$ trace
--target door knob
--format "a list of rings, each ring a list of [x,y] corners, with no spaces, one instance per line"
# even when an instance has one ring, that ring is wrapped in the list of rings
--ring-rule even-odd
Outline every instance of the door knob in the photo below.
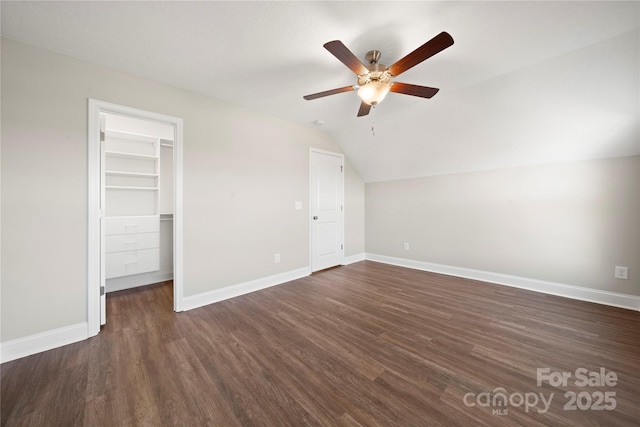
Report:
[[[318,220],[318,216],[313,216],[313,220]]]

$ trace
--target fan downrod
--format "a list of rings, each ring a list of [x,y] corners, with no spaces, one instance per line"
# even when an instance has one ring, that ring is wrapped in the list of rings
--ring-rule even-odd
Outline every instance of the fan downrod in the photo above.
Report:
[[[371,50],[366,54],[365,58],[368,63],[372,65],[377,64],[381,56],[381,52],[377,50]]]

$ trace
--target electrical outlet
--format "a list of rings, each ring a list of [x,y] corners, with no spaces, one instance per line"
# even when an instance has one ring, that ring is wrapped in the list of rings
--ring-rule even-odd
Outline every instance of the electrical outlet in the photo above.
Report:
[[[614,273],[614,277],[618,279],[628,280],[628,267],[622,266],[615,266]]]
[[[409,251],[410,249],[410,247],[409,242],[404,242],[403,247],[403,248],[405,251]]]
[[[275,263],[279,263],[280,261],[280,254],[275,254],[274,257],[274,261]]]

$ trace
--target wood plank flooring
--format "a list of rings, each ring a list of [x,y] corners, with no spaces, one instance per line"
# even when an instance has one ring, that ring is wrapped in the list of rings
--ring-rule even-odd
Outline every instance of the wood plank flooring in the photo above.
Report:
[[[364,261],[188,312],[173,314],[171,282],[110,294],[108,298],[108,322],[98,337],[1,365],[1,426],[350,426],[638,426],[640,418],[640,313],[517,289]],[[583,367],[589,372],[612,371],[617,375],[616,385],[576,385],[576,370]],[[537,386],[536,368],[550,368],[549,373],[571,372],[566,385],[551,386],[547,380]],[[546,411],[542,399],[550,402]],[[570,392],[577,397],[572,405]]]

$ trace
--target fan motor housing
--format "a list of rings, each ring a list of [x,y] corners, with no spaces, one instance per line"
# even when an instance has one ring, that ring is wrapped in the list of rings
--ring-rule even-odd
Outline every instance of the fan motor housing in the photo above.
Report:
[[[381,52],[377,50],[371,50],[366,54],[365,58],[369,65],[365,65],[365,66],[369,72],[365,75],[358,75],[357,81],[359,86],[362,86],[367,83],[371,81],[386,81],[390,80],[391,76],[387,71],[387,66],[384,64],[378,62],[381,56]]]
[[[359,86],[363,85],[370,81],[385,81],[390,80],[391,76],[387,71],[387,67],[383,64],[379,64],[370,64],[365,67],[370,71],[367,74],[358,76],[357,81]]]

